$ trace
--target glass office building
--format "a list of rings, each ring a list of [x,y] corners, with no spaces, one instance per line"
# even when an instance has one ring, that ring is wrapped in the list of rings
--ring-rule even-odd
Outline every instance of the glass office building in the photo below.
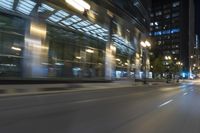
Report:
[[[136,72],[141,70],[140,52],[140,48],[139,44],[141,40],[145,38],[147,32],[140,29],[135,23],[121,17],[105,7],[103,7],[94,1],[88,1],[91,7],[90,10],[85,10],[82,12],[75,9],[63,0],[1,0],[0,3],[0,79],[49,79],[80,80],[84,79],[93,80],[99,80],[101,79],[112,80],[116,78],[120,78],[127,77]]]
[[[192,0],[153,0],[152,3],[152,10],[150,15],[151,19],[150,28],[151,33],[149,34],[154,38],[155,42],[154,48],[153,46],[152,49],[155,54],[155,57],[162,57],[163,59],[167,56],[170,56],[173,63],[178,65],[181,64],[181,66],[179,66],[181,70],[180,70],[184,78],[188,76],[184,76],[189,74],[190,73],[193,66],[193,60],[194,62],[193,55],[195,59],[196,58],[198,57],[195,53],[195,14],[194,12],[195,8],[194,1]],[[170,67],[169,62],[166,58],[163,63],[164,63],[166,67]],[[192,55],[192,59],[190,58]]]

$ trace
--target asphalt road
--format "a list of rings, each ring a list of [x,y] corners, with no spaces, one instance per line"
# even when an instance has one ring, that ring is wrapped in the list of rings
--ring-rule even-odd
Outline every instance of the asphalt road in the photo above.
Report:
[[[56,94],[8,97],[0,97],[0,133],[200,133],[200,80],[192,83],[185,83],[178,86],[156,86],[139,87],[136,89],[130,88],[99,90],[75,92]]]

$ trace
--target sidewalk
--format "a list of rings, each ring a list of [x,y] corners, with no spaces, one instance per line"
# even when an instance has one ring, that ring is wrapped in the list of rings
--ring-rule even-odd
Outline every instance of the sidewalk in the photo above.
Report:
[[[105,89],[124,88],[137,87],[141,86],[158,85],[170,85],[175,83],[166,84],[168,83],[162,82],[156,82],[145,84],[142,83],[144,82],[135,82],[132,80],[121,80],[119,81],[114,81],[110,83],[80,83],[62,84],[35,84],[17,85],[14,84],[10,85],[0,85],[0,96],[20,95],[41,94],[52,93],[67,92],[65,91],[69,92],[89,90]]]

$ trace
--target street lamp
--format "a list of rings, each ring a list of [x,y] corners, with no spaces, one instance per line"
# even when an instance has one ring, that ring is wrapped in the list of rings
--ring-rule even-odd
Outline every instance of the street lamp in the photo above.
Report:
[[[151,46],[150,42],[146,40],[145,42],[141,41],[140,44],[142,46],[143,52],[142,50],[143,57],[142,55],[143,60],[144,70],[144,75],[143,73],[144,77],[143,75],[144,80],[144,84],[146,84],[146,75],[147,63],[146,65],[147,59],[147,48],[150,48]]]
[[[183,63],[179,61],[177,62],[176,63],[177,67],[178,66],[179,73],[179,77],[181,75],[182,67],[183,67]]]
[[[143,48],[150,47],[151,47],[151,45],[149,41],[144,41],[146,42],[142,41],[140,43]]]
[[[192,63],[194,62],[193,58],[194,60],[194,56],[192,54],[190,57],[190,64],[189,62],[190,66],[190,75],[192,72]]]
[[[165,56],[165,60],[171,60],[172,59],[171,56]]]
[[[151,47],[151,45],[149,41],[145,41],[146,47]]]
[[[143,41],[141,42],[140,43],[142,47],[146,47],[145,41],[144,43]]]
[[[169,81],[170,76],[169,78],[170,74],[169,72],[170,66],[170,62],[172,59],[172,57],[170,56],[165,56],[164,59],[165,57],[167,68],[166,66],[167,70],[166,68],[167,78],[166,76],[167,80],[167,84]]]

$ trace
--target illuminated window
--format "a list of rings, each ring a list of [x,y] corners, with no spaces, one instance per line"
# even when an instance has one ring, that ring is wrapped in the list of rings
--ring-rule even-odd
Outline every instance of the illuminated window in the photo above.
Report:
[[[158,26],[158,22],[155,22],[155,25]]]
[[[163,35],[168,34],[170,34],[170,30],[164,30],[162,33]]]
[[[165,15],[164,18],[169,19],[170,17],[170,15]]]
[[[179,45],[172,45],[172,48],[179,48]]]
[[[178,1],[176,2],[174,2],[172,6],[173,7],[175,8],[176,7],[180,6],[180,2]]]
[[[172,54],[175,55],[175,54],[179,54],[179,50],[172,50]]]
[[[172,34],[180,32],[180,29],[178,28],[174,28],[176,29],[172,29],[171,32]]]
[[[154,14],[157,16],[161,16],[163,14],[161,13],[163,12],[159,11]]]
[[[162,35],[162,32],[160,31],[158,31],[153,33],[155,34],[153,35],[157,36]]]
[[[155,24],[152,22],[151,21],[150,26],[153,26]]]

